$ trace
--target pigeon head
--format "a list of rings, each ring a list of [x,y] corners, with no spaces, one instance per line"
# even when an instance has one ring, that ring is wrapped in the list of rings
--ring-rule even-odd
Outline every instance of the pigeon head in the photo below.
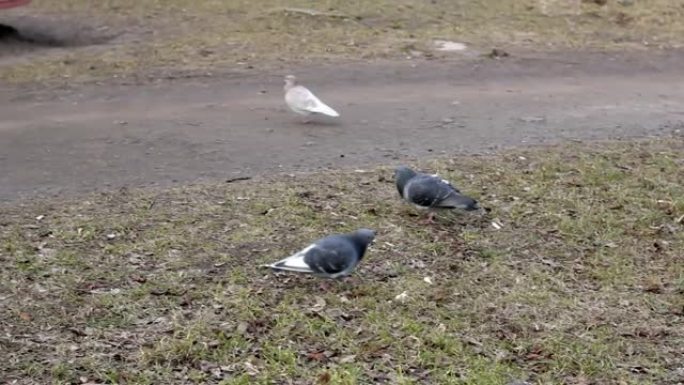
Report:
[[[472,198],[462,195],[461,196],[461,203],[458,207],[467,211],[477,211],[481,210],[481,206],[479,205],[478,201]]]
[[[370,244],[373,240],[375,236],[375,231],[374,231],[370,229],[362,228],[363,229],[356,230],[353,234],[354,238],[359,241],[364,243],[365,244]]]
[[[401,166],[395,169],[395,183],[401,197],[403,197],[403,191],[406,184],[411,179],[418,174],[413,170],[405,166]]]
[[[372,243],[375,237],[375,231],[368,229],[363,228],[355,231],[350,234],[352,240],[356,247],[358,248],[360,257],[363,257],[367,247]]]
[[[285,85],[285,89],[288,89],[294,87],[296,84],[296,77],[293,75],[288,75],[284,77]]]

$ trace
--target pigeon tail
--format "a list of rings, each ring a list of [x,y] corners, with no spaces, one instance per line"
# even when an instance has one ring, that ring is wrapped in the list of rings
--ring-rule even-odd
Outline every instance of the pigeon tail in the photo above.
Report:
[[[313,273],[313,271],[309,265],[305,260],[305,257],[308,252],[315,247],[315,244],[312,244],[299,252],[291,256],[266,266],[272,268],[272,269],[306,273]]]
[[[323,103],[319,101],[318,101],[317,105],[309,110],[312,112],[314,112],[322,114],[333,117],[339,117],[339,113],[335,111],[335,110]]]
[[[443,208],[457,208],[462,209],[466,211],[475,211],[480,209],[478,202],[474,199],[465,195],[457,193],[453,193],[448,197],[440,202],[437,206]]]

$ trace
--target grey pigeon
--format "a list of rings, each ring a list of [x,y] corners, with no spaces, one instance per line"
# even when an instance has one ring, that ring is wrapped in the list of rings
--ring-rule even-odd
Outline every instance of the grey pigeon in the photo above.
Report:
[[[272,264],[264,266],[279,270],[313,274],[321,277],[336,278],[350,275],[362,259],[368,246],[374,240],[375,232],[369,229],[360,229],[350,233],[327,236],[316,241],[295,254]]]
[[[285,101],[289,108],[298,114],[305,116],[305,121],[308,122],[306,118],[315,113],[321,114],[333,117],[338,117],[339,115],[336,111],[324,103],[313,94],[310,90],[303,86],[298,84],[294,75],[287,75],[285,78],[284,92],[285,90]]]
[[[434,210],[445,209],[462,209],[468,211],[480,210],[480,206],[476,200],[463,194],[449,182],[439,177],[440,176],[417,172],[405,166],[400,166],[395,171],[395,180],[396,186],[401,197],[408,202],[420,208],[431,209],[429,221],[431,221]]]

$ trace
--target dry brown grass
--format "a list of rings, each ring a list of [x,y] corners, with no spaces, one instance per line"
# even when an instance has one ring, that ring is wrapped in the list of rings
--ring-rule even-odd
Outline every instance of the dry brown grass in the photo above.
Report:
[[[411,210],[399,202],[387,168],[360,173],[336,172],[221,185],[208,185],[165,191],[122,191],[65,202],[39,202],[3,208],[0,223],[0,341],[4,359],[0,364],[4,380],[22,383],[126,383],[133,384],[210,383],[233,384],[507,384],[517,378],[536,384],[675,384],[684,380],[684,266],[681,259],[684,248],[684,143],[682,139],[518,151],[499,156],[441,160],[422,165],[449,178],[492,210],[485,218],[466,215],[442,218],[436,227],[419,226]],[[322,291],[319,279],[265,272],[256,265],[279,258],[321,235],[364,226],[378,230],[376,242],[350,282],[340,282]],[[397,303],[395,296],[406,291],[407,301]],[[490,226],[493,219],[504,226],[498,230]]]

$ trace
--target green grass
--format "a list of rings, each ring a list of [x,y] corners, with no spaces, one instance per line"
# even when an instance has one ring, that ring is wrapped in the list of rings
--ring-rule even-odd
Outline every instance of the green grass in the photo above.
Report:
[[[608,0],[604,7],[591,1],[571,0],[507,0],[359,1],[261,0],[257,2],[244,0],[161,1],[105,0],[97,1],[71,0],[59,1],[35,0],[27,11],[38,17],[74,20],[68,28],[81,24],[108,28],[108,34],[122,35],[113,44],[73,49],[45,51],[26,60],[12,60],[0,66],[0,80],[10,81],[63,80],[73,81],[120,76],[176,75],[187,72],[222,72],[253,68],[262,69],[310,61],[403,58],[408,55],[424,57],[439,57],[444,55],[435,50],[434,40],[441,39],[463,42],[485,52],[494,47],[552,50],[567,49],[617,49],[681,47],[684,30],[684,8],[678,0],[634,1],[632,5],[623,5],[626,1]],[[320,13],[312,15],[286,9],[312,9]]]
[[[0,222],[0,282],[3,310],[0,314],[4,359],[0,364],[5,380],[18,379],[20,383],[69,383],[80,382],[146,384],[173,383],[256,384],[506,384],[520,378],[538,384],[672,384],[682,380],[684,333],[684,186],[684,141],[670,140],[592,145],[579,144],[512,152],[496,156],[436,160],[420,165],[448,177],[492,210],[486,216],[443,215],[433,227],[420,225],[412,209],[398,200],[389,169],[289,176],[231,184],[205,185],[169,190],[119,191],[67,201],[41,201],[3,207]],[[330,282],[327,291],[319,287],[323,280],[305,276],[272,273],[256,266],[281,258],[320,236],[364,226],[377,229],[377,240],[350,281]],[[394,298],[404,291],[408,295],[403,302]],[[490,224],[494,220],[504,225],[499,231]]]

